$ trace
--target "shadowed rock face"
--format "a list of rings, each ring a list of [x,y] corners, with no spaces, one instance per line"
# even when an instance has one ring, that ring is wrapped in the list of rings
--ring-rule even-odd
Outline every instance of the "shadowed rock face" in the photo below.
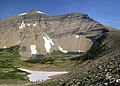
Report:
[[[37,54],[44,55],[54,50],[60,50],[65,53],[70,52],[85,52],[91,48],[91,46],[94,46],[94,44],[99,44],[96,42],[99,42],[100,43],[104,37],[105,33],[109,31],[101,24],[95,21],[89,17],[85,14],[78,13],[74,13],[63,15],[53,16],[42,13],[35,10],[33,10],[26,13],[11,17],[7,18],[2,21],[0,21],[0,48],[8,47],[16,45],[26,46],[27,47],[27,51],[21,53],[23,59],[24,58],[28,58],[31,56],[32,52],[36,52],[33,54]],[[99,41],[97,40],[100,39]]]

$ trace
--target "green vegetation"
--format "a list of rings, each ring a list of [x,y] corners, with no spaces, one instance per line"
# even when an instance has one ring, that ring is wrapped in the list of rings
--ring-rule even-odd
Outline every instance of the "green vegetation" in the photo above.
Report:
[[[0,60],[0,67],[3,68],[14,68],[14,65],[13,65],[11,60],[2,60],[4,61]]]
[[[120,45],[120,39],[118,39],[113,42],[113,47],[119,47]]]
[[[97,59],[100,55],[101,54],[107,49],[106,44],[102,44],[104,45],[98,45],[98,46],[94,48],[89,50],[85,53],[80,56],[73,58],[70,59],[72,60],[82,60],[83,61],[88,60]]]
[[[84,62],[86,60],[97,59],[101,53],[102,54],[106,49],[106,44],[102,44],[104,45],[100,45],[90,50],[85,54],[82,56],[81,57],[81,58]]]
[[[15,71],[11,71],[7,72],[0,72],[0,79],[4,80],[2,79],[6,80],[7,79],[12,79],[25,80],[25,76],[23,72],[23,75],[21,72]]]
[[[24,46],[20,46],[19,49],[19,51],[24,52],[28,49]]]
[[[26,73],[22,72],[17,69],[17,67],[24,63],[25,65],[25,62],[23,62],[20,60],[18,59],[21,57],[19,53],[20,46],[16,45],[18,46],[9,47],[11,48],[0,49],[0,83],[3,84],[1,83],[6,84],[4,83],[9,84],[11,84],[21,82],[28,82],[28,79],[26,77]],[[13,82],[13,80],[15,81],[17,82]]]
[[[59,50],[53,50],[53,51],[47,54],[47,56],[51,56],[55,58],[62,58],[65,54]]]
[[[32,56],[29,61],[28,59],[26,62],[33,63],[33,64],[36,63],[44,64],[48,61],[47,60],[45,57],[41,57],[36,55],[32,55]]]
[[[39,63],[43,64],[47,63],[52,64],[54,63],[56,59],[61,58],[59,59],[64,60],[64,58],[63,58],[65,54],[62,52],[58,50],[53,50],[53,51],[44,56],[36,55],[32,55],[30,59],[31,60],[29,60],[26,62],[33,63]]]

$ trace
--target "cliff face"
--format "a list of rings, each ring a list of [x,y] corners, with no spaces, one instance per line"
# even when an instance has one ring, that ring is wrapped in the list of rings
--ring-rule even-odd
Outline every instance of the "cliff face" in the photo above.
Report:
[[[33,10],[26,13],[17,15],[17,16],[7,18],[2,21],[0,21],[0,48],[4,48],[12,46],[17,45],[25,46],[27,49],[26,51],[21,53],[23,59],[24,58],[28,58],[33,54],[45,55],[46,54],[54,50],[59,50],[65,53],[72,52],[74,53],[79,52],[85,52],[91,48],[93,46],[101,42],[105,35],[108,30],[108,29],[104,27],[105,26],[95,21],[89,17],[85,14],[77,13],[73,13],[64,15],[54,16],[49,15]]]

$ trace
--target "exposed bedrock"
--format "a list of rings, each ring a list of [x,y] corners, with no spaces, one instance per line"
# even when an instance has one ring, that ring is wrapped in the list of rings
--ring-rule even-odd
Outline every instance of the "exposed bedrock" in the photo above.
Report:
[[[99,37],[105,36],[106,34],[109,30],[106,28],[101,24],[100,23],[95,21],[87,15],[86,14],[78,13],[74,13],[63,15],[53,16],[42,13],[38,13],[40,12],[33,10],[24,14],[11,17],[5,19],[1,21],[0,22],[0,48],[11,47],[9,46],[19,45],[24,46],[28,49],[26,51],[21,53],[22,58],[28,58],[33,54],[45,55],[46,54],[54,50],[59,50],[65,53],[72,52],[85,52],[90,49],[93,44],[97,44],[101,42],[105,37],[101,38]],[[99,38],[101,40],[98,41]]]

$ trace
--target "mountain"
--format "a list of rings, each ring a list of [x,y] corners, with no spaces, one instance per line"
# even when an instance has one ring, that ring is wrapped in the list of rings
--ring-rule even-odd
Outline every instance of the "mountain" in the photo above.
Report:
[[[1,21],[0,22],[0,48],[8,48],[12,46],[19,45],[24,47],[27,49],[23,52],[21,52],[21,57],[25,59],[29,59],[31,56],[32,55],[45,55],[48,53],[53,51],[54,50],[59,50],[65,53],[70,53],[74,54],[82,52],[85,52],[102,43],[106,38],[110,32],[113,32],[118,30],[111,27],[109,27],[98,22],[89,17],[88,15],[80,13],[73,13],[62,15],[55,16],[49,15],[39,11],[33,10],[30,11],[22,14],[21,14],[11,17],[5,19]]]
[[[120,30],[111,27],[100,23],[94,20],[85,14],[79,13],[73,13],[62,15],[55,16],[46,14],[42,12],[34,10],[13,16],[0,21],[0,85],[19,86],[75,86],[120,86]],[[28,73],[24,73],[23,71],[17,70],[20,68],[26,68],[31,70],[44,71],[67,71],[69,72],[63,75],[53,76],[52,79],[40,82],[38,81],[34,83],[30,82],[27,77]],[[42,57],[44,58],[33,59],[29,57]]]

